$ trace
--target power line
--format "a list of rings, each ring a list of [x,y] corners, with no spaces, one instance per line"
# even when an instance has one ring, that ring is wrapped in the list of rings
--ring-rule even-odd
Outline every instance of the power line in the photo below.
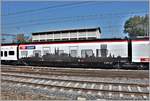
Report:
[[[21,11],[12,13],[10,13],[2,15],[3,16],[10,16],[22,14],[28,13],[39,12],[44,10],[58,8],[62,8],[68,6],[74,6],[84,4],[92,3],[96,3],[97,2],[87,1],[81,1],[83,2],[72,3],[62,4],[56,5],[45,7],[40,8],[36,9],[33,9]]]
[[[15,28],[24,27],[37,26],[41,25],[52,24],[56,23],[65,22],[65,23],[68,22],[74,22],[86,20],[95,20],[99,18],[97,17],[89,17],[91,18],[87,17],[80,17],[80,18],[66,19],[64,19],[52,21],[43,22],[31,23],[23,25],[21,25],[6,27],[10,29],[11,28]]]
[[[70,18],[77,17],[92,16],[99,16],[103,17],[106,16],[104,17],[111,15],[118,15],[116,16],[121,15],[125,14],[124,15],[129,14],[133,14],[137,13],[135,14],[140,13],[146,13],[146,11],[139,11],[135,12],[128,12],[114,13],[109,13],[97,14],[83,15],[74,16],[68,17],[70,16],[60,17],[49,18],[45,19],[46,18],[42,19],[44,18],[41,19],[31,20],[16,22],[3,24],[4,25],[19,24],[20,23],[28,23],[29,21],[29,23],[42,20],[52,20],[65,19],[69,18],[68,19]]]
[[[105,18],[110,16],[108,15],[115,15],[115,17],[121,17],[121,14],[123,14],[123,16],[127,14],[143,13],[147,13],[142,11],[142,12],[137,11],[139,12],[127,12],[121,13],[123,12],[119,13],[111,13],[99,14],[85,15],[76,16],[68,17],[60,17],[56,18],[42,19],[31,20],[29,21],[16,23],[9,23],[7,28],[9,28],[13,27],[14,29],[13,25],[14,26],[14,24],[20,24],[21,23],[21,25],[19,25],[15,26],[16,27],[14,28],[28,25],[33,25],[44,24],[48,23],[47,24],[51,22],[51,23],[66,22],[70,22],[75,20],[76,21],[80,20],[84,20],[88,19],[86,20],[91,19],[89,20],[94,19],[96,19],[101,17],[105,17],[103,18],[107,19]],[[46,20],[46,22],[36,22],[40,20]],[[23,22],[24,25],[22,25]],[[25,24],[26,23],[28,24]]]
[[[2,34],[4,33],[0,34],[3,36],[15,36],[17,35],[11,34]]]
[[[79,7],[82,6],[84,4],[84,5],[89,5],[89,4],[96,5],[100,3],[96,1],[86,1],[86,2],[85,1],[82,1],[81,3],[78,2],[79,4],[76,5],[76,4],[74,5],[72,4],[72,5],[68,5],[68,8],[70,6],[72,7],[75,8],[75,7]],[[109,4],[113,2],[104,2],[100,4],[100,7],[102,4],[108,4],[109,3]],[[27,13],[36,13],[36,11],[35,12],[27,12]],[[19,14],[12,14],[12,17],[13,17],[13,15],[19,15]],[[40,14],[45,12],[42,12]],[[9,13],[11,17],[11,14]],[[8,14],[6,16],[9,16]],[[32,15],[35,15],[35,14],[32,14]],[[61,7],[63,7],[62,5]],[[42,10],[40,10],[41,12]],[[39,12],[38,10],[37,12]],[[2,16],[4,16],[3,14]],[[83,4],[81,5],[81,4]],[[56,8],[58,8],[56,7]],[[67,6],[67,5],[66,6]],[[59,7],[59,6],[58,6]],[[65,7],[65,6],[64,6]],[[35,9],[34,9],[35,10]],[[45,9],[46,10],[46,9]],[[61,9],[60,9],[61,10]],[[19,12],[18,13],[19,13]],[[23,13],[22,13],[23,14]],[[39,13],[38,13],[39,14]]]

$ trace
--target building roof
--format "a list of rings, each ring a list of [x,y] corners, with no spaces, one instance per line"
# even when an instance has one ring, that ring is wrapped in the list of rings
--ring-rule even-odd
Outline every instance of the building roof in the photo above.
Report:
[[[42,32],[36,32],[31,34],[34,35],[39,35],[46,34],[50,34],[63,33],[70,32],[83,31],[90,31],[99,30],[100,34],[101,32],[101,31],[100,27],[97,27],[93,28],[85,28],[75,29],[71,29],[57,30],[50,31]]]

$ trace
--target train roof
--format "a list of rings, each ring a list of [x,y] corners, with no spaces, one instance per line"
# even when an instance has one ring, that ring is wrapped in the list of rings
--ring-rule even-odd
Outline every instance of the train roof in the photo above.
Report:
[[[111,42],[116,41],[117,42],[118,40],[118,42],[122,41],[133,40],[149,40],[149,38],[144,38],[132,39],[124,38],[126,39],[116,38],[107,38],[103,39],[95,39],[81,40],[61,40],[53,41],[39,42],[33,42],[19,43],[7,43],[1,44],[2,46],[7,45],[13,45],[26,44],[41,44],[54,43],[64,43],[77,42],[94,42],[92,41],[97,42],[105,42],[103,41],[107,42]]]
[[[2,43],[1,46],[8,45],[18,45],[20,43]]]

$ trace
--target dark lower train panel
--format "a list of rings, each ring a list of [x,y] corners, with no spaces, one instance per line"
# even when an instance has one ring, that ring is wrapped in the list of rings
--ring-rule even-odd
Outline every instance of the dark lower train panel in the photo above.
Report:
[[[70,68],[90,68],[105,69],[124,69],[139,70],[149,70],[149,63],[124,63],[112,62],[114,63],[110,62],[72,62],[56,61],[37,61],[25,60],[21,59],[17,61],[1,61],[2,64],[7,65],[19,65],[34,66],[40,66],[55,67]]]

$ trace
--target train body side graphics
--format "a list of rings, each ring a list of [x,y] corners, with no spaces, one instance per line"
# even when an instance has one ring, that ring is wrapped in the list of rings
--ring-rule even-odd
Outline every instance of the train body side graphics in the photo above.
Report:
[[[81,59],[93,57],[101,58],[99,57],[105,58],[109,57],[118,58],[116,57],[124,58],[128,58],[128,43],[125,39],[124,41],[112,41],[106,42],[108,41],[98,42],[86,42],[62,43],[56,43],[38,44],[20,44],[19,47],[19,59],[24,58],[33,57],[37,57],[42,58],[47,56],[47,60],[46,61],[50,60],[51,57],[66,56],[73,58],[83,58]],[[45,57],[44,61],[46,59]],[[53,59],[55,60],[54,57]]]

